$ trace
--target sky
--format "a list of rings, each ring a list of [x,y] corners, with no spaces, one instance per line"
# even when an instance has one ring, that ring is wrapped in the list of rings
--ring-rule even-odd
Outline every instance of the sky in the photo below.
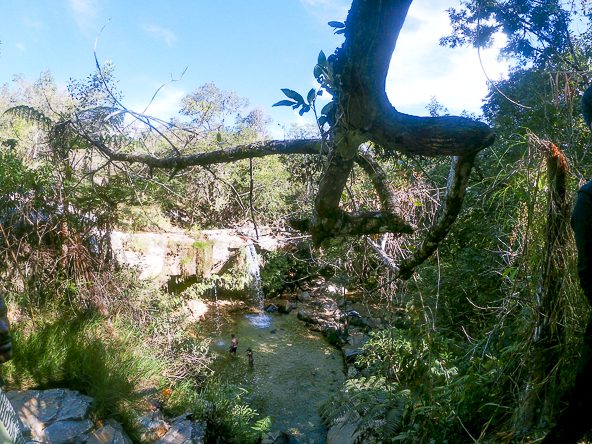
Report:
[[[166,119],[172,116],[179,108],[181,98],[207,82],[214,82],[220,89],[233,91],[248,99],[252,107],[262,109],[273,119],[269,129],[276,138],[291,124],[306,121],[289,108],[272,108],[272,104],[285,98],[279,89],[288,88],[305,93],[316,84],[312,72],[320,49],[329,55],[342,43],[343,37],[333,33],[327,22],[333,20],[344,21],[351,2],[344,0],[227,0],[216,2],[209,0],[51,0],[0,0],[1,27],[0,32],[0,83],[9,83],[19,74],[32,81],[49,69],[59,86],[65,87],[70,78],[82,79],[95,70],[93,51],[96,43],[99,62],[111,61],[115,66],[115,76],[128,108],[142,111],[160,86],[176,78],[163,88],[147,112]],[[498,79],[507,72],[506,65],[497,60],[495,49],[482,52],[483,69],[474,48],[449,49],[438,46],[438,39],[447,34],[450,28],[445,8],[457,5],[458,0],[414,0],[397,44],[387,80],[387,94],[398,111],[427,116],[426,106],[433,96],[454,115],[466,110],[477,113],[487,92],[485,71],[490,78]]]

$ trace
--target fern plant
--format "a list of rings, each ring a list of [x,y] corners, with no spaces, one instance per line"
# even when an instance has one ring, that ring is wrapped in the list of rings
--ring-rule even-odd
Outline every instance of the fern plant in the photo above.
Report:
[[[389,382],[385,377],[371,376],[347,380],[339,393],[323,404],[320,409],[320,413],[325,423],[329,426],[340,424],[355,424],[356,428],[355,437],[357,443],[365,442],[371,438],[377,438],[384,442],[390,438],[395,438],[400,431],[410,398],[410,392],[406,390],[401,390],[398,384]]]

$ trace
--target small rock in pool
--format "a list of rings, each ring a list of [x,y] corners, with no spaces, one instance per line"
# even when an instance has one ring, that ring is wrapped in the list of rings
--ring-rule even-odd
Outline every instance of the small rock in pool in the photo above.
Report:
[[[274,329],[270,330],[271,335],[272,334],[274,334],[278,331],[275,329]]]

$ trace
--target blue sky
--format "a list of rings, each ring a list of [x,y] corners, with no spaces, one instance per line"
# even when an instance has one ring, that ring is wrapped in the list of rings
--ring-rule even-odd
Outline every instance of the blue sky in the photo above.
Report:
[[[315,84],[312,71],[319,49],[330,55],[343,39],[334,35],[327,24],[329,20],[344,20],[350,3],[344,0],[227,0],[216,2],[205,0],[136,1],[124,0],[1,0],[0,7],[3,25],[0,31],[0,82],[9,82],[18,73],[34,81],[43,70],[50,70],[60,85],[66,85],[69,78],[83,78],[94,70],[93,47],[100,30],[106,25],[98,43],[98,57],[101,62],[109,60],[115,64],[115,74],[128,106],[141,111],[159,86],[187,70],[181,81],[167,85],[148,112],[163,117],[170,116],[177,108],[181,97],[206,82],[212,81],[224,90],[232,90],[249,99],[252,106],[261,108],[272,117],[275,135],[279,126],[301,121],[289,108],[270,108],[273,103],[283,98],[280,88],[288,87],[305,93]],[[387,91],[398,110],[426,115],[425,106],[433,95],[454,114],[466,109],[477,112],[486,91],[486,81],[474,49],[452,50],[438,46],[438,38],[447,33],[448,23],[444,10],[457,0],[415,0],[398,43],[388,81]],[[494,50],[483,55],[489,76],[498,79],[505,67],[496,61]]]

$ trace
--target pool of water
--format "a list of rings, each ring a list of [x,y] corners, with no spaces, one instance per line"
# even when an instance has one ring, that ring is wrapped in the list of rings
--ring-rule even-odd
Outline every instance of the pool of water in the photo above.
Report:
[[[212,337],[212,346],[217,355],[215,370],[222,378],[244,387],[248,393],[244,398],[264,416],[269,416],[272,421],[272,430],[285,430],[302,442],[325,443],[326,431],[318,414],[318,407],[333,393],[339,389],[344,379],[343,366],[340,352],[326,342],[322,335],[308,330],[305,324],[299,321],[294,314],[287,315],[269,314],[240,314],[232,317]],[[235,334],[239,342],[236,356],[229,354],[231,334]],[[249,347],[253,351],[254,367],[249,367],[246,352]]]

